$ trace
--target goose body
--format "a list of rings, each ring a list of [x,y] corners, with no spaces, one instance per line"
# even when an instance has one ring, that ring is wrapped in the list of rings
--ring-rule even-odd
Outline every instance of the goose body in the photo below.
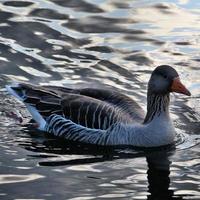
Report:
[[[147,102],[147,114],[145,115],[141,107],[133,100],[129,97],[125,95],[115,91],[104,89],[87,88],[81,89],[72,89],[54,86],[36,86],[23,83],[19,83],[6,87],[9,93],[10,93],[25,103],[34,120],[38,123],[38,128],[49,133],[69,140],[100,145],[130,145],[142,147],[150,147],[166,145],[174,142],[175,131],[169,113],[170,92],[175,92],[182,93],[186,95],[190,95],[190,93],[180,81],[177,72],[170,66],[164,65],[156,68],[153,72],[148,85]]]

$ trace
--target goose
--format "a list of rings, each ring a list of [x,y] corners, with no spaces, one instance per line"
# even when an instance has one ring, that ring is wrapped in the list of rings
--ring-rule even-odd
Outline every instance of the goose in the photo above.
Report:
[[[174,143],[175,131],[169,112],[170,92],[181,93],[190,97],[191,94],[181,82],[178,73],[173,67],[166,65],[162,65],[155,68],[151,75],[148,85],[147,98],[147,111],[146,115],[138,103],[126,95],[111,89],[85,88],[79,89],[73,89],[56,86],[38,86],[25,83],[16,83],[6,86],[8,92],[23,102],[31,114],[33,119],[38,125],[38,129],[58,137],[68,140],[104,146],[110,146],[125,145],[137,147],[157,147]]]

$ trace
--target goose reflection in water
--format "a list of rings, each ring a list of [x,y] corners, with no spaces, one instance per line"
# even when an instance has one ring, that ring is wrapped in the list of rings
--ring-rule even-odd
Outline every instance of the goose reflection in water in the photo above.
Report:
[[[170,154],[173,155],[174,151],[169,152],[165,151],[160,151],[162,152],[155,152],[151,153],[148,155],[146,155],[146,159],[148,164],[147,176],[149,185],[148,187],[150,195],[148,195],[148,200],[177,200],[184,199],[180,196],[175,196],[173,190],[169,189],[170,185],[170,177],[169,179],[170,171],[170,166],[171,162],[169,158]]]
[[[38,139],[38,135],[34,134],[34,131],[30,131],[31,136],[32,139],[26,143],[21,144],[25,149],[38,153],[33,155],[29,154],[29,158],[40,160],[38,164],[41,166],[50,167],[54,167],[69,166],[72,168],[78,167],[90,164],[95,164],[108,161],[114,161],[120,159],[135,159],[143,157],[146,157],[147,164],[148,168],[146,172],[147,173],[148,187],[148,191],[147,200],[174,200],[183,199],[182,196],[174,195],[174,191],[170,187],[170,177],[169,179],[170,171],[170,163],[171,165],[170,157],[175,153],[175,149],[174,145],[169,145],[164,147],[154,148],[149,149],[149,148],[144,149],[144,148],[131,149],[128,147],[115,148],[113,147],[104,147],[93,145],[85,145],[80,143],[74,142],[70,142],[59,140],[55,138],[47,136],[49,138],[42,137]],[[64,159],[59,157],[60,155],[64,155]],[[107,182],[113,182],[108,179]],[[134,185],[132,185],[132,189],[134,189]],[[131,194],[134,195],[134,192]]]

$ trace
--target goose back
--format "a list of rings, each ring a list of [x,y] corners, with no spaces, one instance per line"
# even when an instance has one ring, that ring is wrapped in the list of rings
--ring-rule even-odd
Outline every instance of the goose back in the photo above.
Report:
[[[102,101],[111,105],[112,106],[121,110],[125,113],[129,115],[135,122],[141,122],[144,120],[145,114],[144,110],[139,105],[138,103],[128,96],[121,93],[115,90],[107,89],[90,88],[74,89],[67,88],[63,87],[53,86],[47,86],[47,89],[50,89],[51,91],[55,91],[55,90],[66,95],[73,94],[78,94],[82,96],[85,96]]]

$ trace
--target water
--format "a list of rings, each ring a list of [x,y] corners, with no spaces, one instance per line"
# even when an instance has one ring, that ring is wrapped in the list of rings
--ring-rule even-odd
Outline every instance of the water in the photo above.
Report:
[[[193,0],[184,0],[152,1],[142,0],[138,1],[102,0],[66,0],[36,0],[12,1],[0,0],[0,85],[1,89],[0,124],[0,199],[8,200],[13,199],[61,199],[82,200],[99,199],[200,199],[199,151],[200,135],[200,73],[199,69],[200,57],[199,49],[200,45],[200,2]],[[41,84],[61,85],[75,87],[82,86],[102,87],[109,85],[137,100],[144,109],[146,104],[146,85],[152,70],[159,64],[168,64],[174,66],[180,74],[182,80],[191,91],[192,96],[172,95],[171,112],[177,132],[177,138],[176,149],[169,148],[147,151],[127,149],[110,149],[90,147],[79,144],[68,143],[52,138],[24,125],[29,122],[30,117],[23,105],[8,95],[4,89],[5,84],[15,81],[22,81]],[[25,119],[22,125],[8,116],[8,112],[19,110]]]

